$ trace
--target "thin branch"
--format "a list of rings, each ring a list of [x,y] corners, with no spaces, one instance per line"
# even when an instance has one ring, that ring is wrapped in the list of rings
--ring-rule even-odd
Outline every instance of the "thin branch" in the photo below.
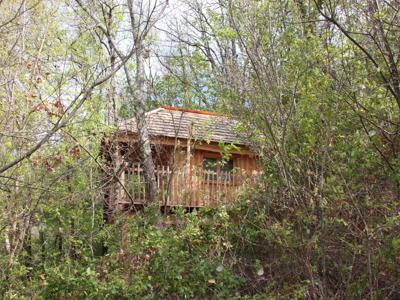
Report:
[[[77,97],[73,100],[71,104],[66,110],[66,112],[71,109],[72,109],[69,114],[65,114],[61,116],[49,132],[36,144],[32,148],[26,152],[21,156],[10,162],[0,167],[0,174],[4,172],[18,164],[22,161],[28,158],[43,146],[58,130],[66,126],[80,108],[90,96],[94,89],[99,85],[105,82],[115,74],[121,67],[125,65],[129,58],[133,55],[135,51],[135,47],[134,46],[128,55],[127,55],[115,69],[107,75],[97,80],[88,88],[81,91]],[[78,102],[75,107],[72,108],[73,105],[77,100]],[[79,97],[81,99],[78,101]]]

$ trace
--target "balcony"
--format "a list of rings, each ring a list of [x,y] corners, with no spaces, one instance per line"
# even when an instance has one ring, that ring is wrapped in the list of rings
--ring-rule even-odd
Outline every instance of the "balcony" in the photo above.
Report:
[[[206,206],[215,207],[231,203],[235,200],[242,189],[254,185],[259,179],[259,173],[254,172],[250,175],[244,173],[239,170],[225,171],[217,171],[205,170],[201,168],[185,168],[175,169],[168,166],[157,166],[155,172],[158,191],[158,198],[162,206],[202,207]],[[122,181],[125,186],[125,190],[129,193],[130,197],[123,190],[120,204],[133,204],[142,204],[146,202],[146,187],[143,169],[137,164],[125,169],[121,177]]]

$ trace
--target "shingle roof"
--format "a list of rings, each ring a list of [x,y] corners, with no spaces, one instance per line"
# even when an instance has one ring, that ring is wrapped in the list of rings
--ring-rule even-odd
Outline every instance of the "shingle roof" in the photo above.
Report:
[[[164,106],[146,113],[146,119],[150,136],[179,138],[186,139],[204,140],[208,142],[217,142],[234,143],[240,145],[247,145],[246,140],[237,132],[236,127],[238,122],[225,116],[210,112],[193,110],[189,110],[173,107],[166,107]],[[136,123],[133,118],[120,122],[118,129],[121,132],[136,132]]]

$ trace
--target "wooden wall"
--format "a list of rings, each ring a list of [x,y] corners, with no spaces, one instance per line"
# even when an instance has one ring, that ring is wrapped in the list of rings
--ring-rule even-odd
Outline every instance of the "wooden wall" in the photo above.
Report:
[[[234,168],[240,169],[244,174],[251,175],[255,171],[259,170],[257,159],[254,155],[250,155],[246,154],[245,155],[233,154],[232,156]],[[200,150],[194,150],[191,156],[191,162],[190,162],[192,166],[202,168],[203,164],[203,159],[207,157],[217,158],[221,158],[220,154],[216,152],[211,152]],[[182,161],[181,159],[177,161]],[[182,157],[182,155],[179,156]]]
[[[233,151],[232,155],[234,170],[230,175],[217,175],[216,179],[210,178],[203,169],[203,158],[222,158],[218,144],[207,144],[191,145],[186,141],[180,141],[179,147],[175,147],[175,141],[163,139],[156,143],[154,151],[157,175],[158,187],[162,195],[163,204],[171,206],[200,207],[207,205],[215,207],[220,204],[230,202],[237,198],[236,194],[242,185],[244,175],[254,175],[255,171],[259,171],[257,157],[248,149],[244,148],[240,151]],[[120,181],[125,184],[136,204],[142,203],[145,198],[143,170],[139,167],[138,152],[134,151],[137,147],[134,139],[121,140],[121,152],[117,164],[121,164],[125,160],[127,170],[120,175]],[[125,196],[125,190],[118,184],[114,183],[109,190],[108,201],[111,209],[117,200],[118,205],[124,205],[131,202]],[[190,157],[190,168],[188,168],[187,161]],[[238,168],[242,172],[235,172]],[[188,156],[188,147],[191,151]]]
[[[191,166],[195,166],[202,167],[202,162],[204,157],[221,157],[219,145],[214,143],[209,144],[200,142],[190,143],[186,140],[182,139],[166,138],[158,137],[156,138],[152,138],[151,142],[152,144],[164,147],[165,151],[169,152],[169,162],[165,161],[164,163],[158,161],[155,163],[164,165],[171,164],[171,156],[174,155],[175,167],[181,168],[186,165],[187,157],[187,147],[190,146],[191,158]],[[252,172],[259,170],[256,156],[246,147],[241,147],[241,151],[233,151],[232,157],[234,161],[234,167],[243,170],[246,174],[251,175]],[[128,143],[130,149],[136,142],[135,136],[130,136],[125,134],[118,137],[120,142]],[[175,150],[175,146],[177,142],[180,146]]]
[[[260,169],[259,168],[257,160],[255,156],[245,155],[239,156],[241,155],[235,155],[233,156],[234,166],[236,168],[238,168],[248,175],[251,175],[254,171],[258,171]]]

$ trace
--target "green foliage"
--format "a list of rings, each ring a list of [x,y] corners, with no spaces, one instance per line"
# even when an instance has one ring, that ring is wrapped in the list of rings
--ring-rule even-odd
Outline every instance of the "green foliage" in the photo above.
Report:
[[[240,147],[236,146],[234,143],[228,144],[222,143],[224,142],[219,142],[218,145],[220,149],[222,158],[222,162],[225,162],[231,159],[232,156],[231,151],[240,151]]]
[[[182,299],[197,297],[226,297],[241,286],[243,281],[235,272],[234,266],[229,261],[226,256],[231,246],[227,239],[227,232],[229,224],[229,216],[223,208],[217,211],[205,210],[188,214],[178,210],[176,214],[162,218],[152,206],[144,212],[132,217],[121,217],[116,224],[104,226],[102,235],[109,254],[90,258],[90,253],[85,253],[87,243],[82,239],[75,240],[75,244],[80,251],[74,252],[74,257],[54,255],[56,252],[46,252],[46,259],[40,267],[27,269],[16,263],[9,275],[9,282],[2,285],[3,295],[9,298],[18,297],[29,297],[30,290],[35,292],[39,298],[50,299],[80,298],[89,299],[105,298],[110,299],[151,299],[155,298]],[[24,279],[24,287],[11,284]]]

